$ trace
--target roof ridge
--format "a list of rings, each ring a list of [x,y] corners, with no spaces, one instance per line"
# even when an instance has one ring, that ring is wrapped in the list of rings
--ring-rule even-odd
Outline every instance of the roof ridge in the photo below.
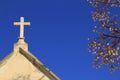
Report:
[[[21,54],[29,60],[36,68],[40,70],[44,73],[46,73],[44,74],[50,78],[50,79],[55,80],[60,80],[57,76],[44,65],[41,63],[43,62],[41,62],[33,55],[29,52],[24,50],[23,48],[19,48],[19,50],[20,54]],[[47,71],[48,74],[46,74]]]

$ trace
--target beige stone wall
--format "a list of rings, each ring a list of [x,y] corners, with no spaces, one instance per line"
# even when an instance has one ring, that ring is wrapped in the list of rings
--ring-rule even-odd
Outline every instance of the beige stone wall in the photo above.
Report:
[[[41,72],[35,67],[22,55],[18,52],[13,52],[11,56],[3,61],[1,65],[0,63],[0,80],[51,80],[48,78]]]

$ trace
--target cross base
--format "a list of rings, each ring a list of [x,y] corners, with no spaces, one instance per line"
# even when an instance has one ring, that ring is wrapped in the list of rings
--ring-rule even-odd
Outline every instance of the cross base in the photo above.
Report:
[[[28,45],[24,40],[24,38],[19,38],[18,42],[14,44],[14,50],[15,52],[20,50],[18,49],[21,48],[22,48],[26,50],[27,52],[28,50]]]
[[[23,37],[18,37],[18,39],[26,39]]]

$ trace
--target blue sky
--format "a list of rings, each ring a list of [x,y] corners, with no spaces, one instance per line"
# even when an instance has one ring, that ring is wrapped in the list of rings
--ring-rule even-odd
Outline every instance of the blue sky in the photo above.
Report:
[[[21,16],[25,17],[25,21],[29,21],[31,22],[31,26],[29,27],[25,27],[25,39],[26,41],[29,45],[29,51],[34,54],[37,58],[58,76],[63,80],[119,80],[120,78],[120,71],[117,71],[112,74],[108,73],[107,67],[104,66],[100,69],[99,70],[92,67],[92,61],[94,57],[95,56],[90,53],[88,53],[87,48],[88,41],[87,40],[88,37],[94,37],[94,33],[92,33],[93,26],[95,25],[91,17],[91,12],[93,9],[91,5],[85,0],[1,0],[0,5],[0,58],[1,60],[11,52],[13,51],[13,44],[17,42],[19,35],[19,27],[14,27],[13,24],[14,21],[18,21]]]

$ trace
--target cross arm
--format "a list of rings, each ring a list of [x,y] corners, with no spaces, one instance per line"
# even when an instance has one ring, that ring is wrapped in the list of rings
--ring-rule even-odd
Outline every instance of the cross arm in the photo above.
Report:
[[[14,26],[20,26],[20,22],[14,22]]]
[[[26,26],[30,26],[31,25],[30,22],[25,22],[24,25]]]

